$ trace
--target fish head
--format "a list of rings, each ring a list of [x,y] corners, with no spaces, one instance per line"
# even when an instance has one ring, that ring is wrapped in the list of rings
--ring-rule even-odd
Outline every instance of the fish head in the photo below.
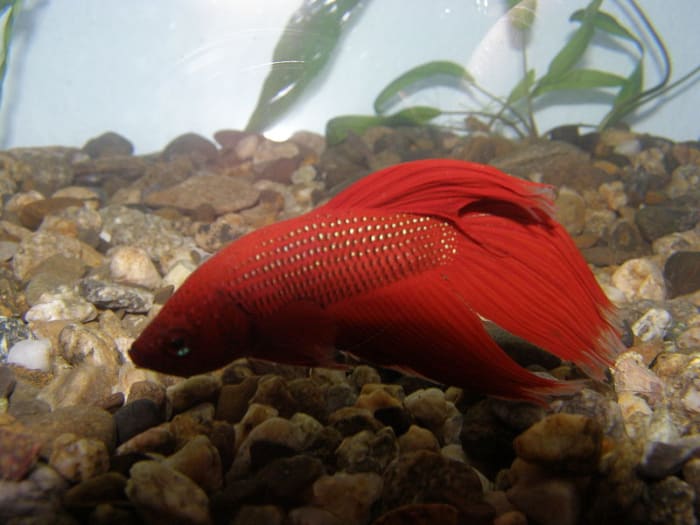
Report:
[[[172,375],[189,376],[217,369],[237,358],[249,354],[250,342],[250,326],[248,315],[222,290],[203,289],[188,281],[172,296],[132,345],[128,355],[137,366]]]

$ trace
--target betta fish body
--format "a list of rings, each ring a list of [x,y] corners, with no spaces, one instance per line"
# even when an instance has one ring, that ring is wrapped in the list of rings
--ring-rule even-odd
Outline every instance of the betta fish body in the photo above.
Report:
[[[486,333],[484,319],[575,364],[599,379],[622,343],[610,321],[612,308],[566,231],[553,218],[549,187],[505,175],[491,167],[461,161],[437,159],[399,164],[365,177],[322,206],[302,216],[265,227],[240,238],[206,261],[175,293],[133,345],[130,354],[135,364],[168,373],[186,376],[218,368],[236,358],[246,356],[308,366],[332,365],[336,350],[342,350],[376,364],[400,368],[434,380],[501,397],[542,401],[547,395],[569,391],[571,385],[536,375],[517,365]]]

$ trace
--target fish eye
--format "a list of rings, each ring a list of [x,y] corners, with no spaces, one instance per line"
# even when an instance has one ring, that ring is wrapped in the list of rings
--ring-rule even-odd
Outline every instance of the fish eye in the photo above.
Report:
[[[176,357],[185,357],[191,353],[191,349],[183,336],[178,336],[173,338],[172,338],[166,348],[168,353]]]

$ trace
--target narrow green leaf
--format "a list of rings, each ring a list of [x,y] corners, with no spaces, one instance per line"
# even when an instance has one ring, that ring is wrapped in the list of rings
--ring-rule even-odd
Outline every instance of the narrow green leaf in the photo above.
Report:
[[[593,23],[596,28],[609,34],[632,41],[641,49],[642,45],[639,39],[630,31],[617,21],[613,16],[606,12],[598,11],[594,14]],[[570,21],[582,22],[585,11],[583,10],[579,10],[571,14]]]
[[[620,91],[616,97],[614,103],[614,108],[620,107],[620,106],[637,97],[642,92],[643,86],[643,62],[640,60],[632,72],[624,82]]]
[[[606,87],[613,87],[624,86],[627,81],[625,77],[599,70],[585,69],[574,69],[547,83],[540,83],[532,95],[535,96],[548,92],[560,90],[594,89]]]
[[[328,145],[335,145],[341,143],[350,133],[354,133],[360,135],[369,128],[381,125],[382,117],[358,115],[345,115],[330,119],[326,124],[325,136]]]
[[[425,106],[414,106],[402,110],[395,114],[384,117],[384,124],[391,126],[397,126],[420,125],[425,123],[441,115],[442,111],[436,108]]]
[[[614,125],[636,108],[635,100],[639,98],[643,89],[643,62],[640,60],[630,75],[626,79],[616,97],[613,103],[613,107],[601,121],[600,127],[608,127]]]
[[[541,83],[548,83],[553,81],[573,68],[583,55],[589,44],[595,29],[593,22],[595,13],[599,8],[603,0],[593,0],[586,8],[580,26],[550,63],[547,73],[541,80]]]
[[[465,82],[473,82],[473,77],[459,64],[448,61],[432,61],[412,68],[401,75],[388,84],[377,96],[374,103],[374,109],[377,114],[382,114],[392,105],[400,99],[405,92],[412,92],[425,87],[434,87],[438,85],[459,85]]]
[[[299,97],[314,78],[323,70],[338,42],[344,28],[351,17],[363,4],[360,0],[305,0],[301,8],[292,15],[273,53],[271,70],[264,82],[257,104],[246,127],[248,131],[262,131],[279,118]]]
[[[14,27],[14,22],[19,10],[21,4],[21,0],[4,0],[0,6],[0,21],[3,25],[0,29],[2,37],[2,41],[0,44],[0,102],[2,99],[3,90],[5,77],[7,72],[9,53]]]
[[[527,73],[514,87],[507,98],[507,104],[512,104],[528,96],[535,81],[535,69],[530,69]]]
[[[351,132],[360,135],[370,128],[378,126],[388,126],[392,127],[403,126],[417,126],[422,125],[442,114],[440,110],[424,106],[415,106],[401,111],[392,115],[384,116],[347,115],[334,118],[328,121],[326,125],[326,140],[329,145],[334,145],[343,141]]]

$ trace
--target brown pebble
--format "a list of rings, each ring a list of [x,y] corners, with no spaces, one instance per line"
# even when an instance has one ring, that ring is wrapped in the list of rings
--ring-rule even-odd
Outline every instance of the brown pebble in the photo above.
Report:
[[[22,225],[32,230],[36,230],[46,216],[60,212],[62,210],[72,206],[83,207],[83,200],[69,197],[54,197],[35,201],[23,206],[18,212],[18,217]]]

